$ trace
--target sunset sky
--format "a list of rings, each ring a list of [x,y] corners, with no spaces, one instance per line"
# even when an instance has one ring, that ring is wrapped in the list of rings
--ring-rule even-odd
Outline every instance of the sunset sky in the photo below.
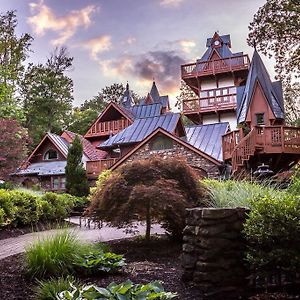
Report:
[[[45,62],[46,58],[55,46],[67,46],[70,55],[74,57],[74,69],[67,74],[74,80],[74,104],[77,105],[97,94],[102,88],[115,82],[124,83],[129,82],[130,86],[134,91],[144,97],[149,90],[154,77],[161,94],[169,94],[174,103],[180,84],[180,64],[192,62],[201,57],[205,50],[206,37],[211,37],[217,30],[221,34],[231,34],[233,52],[243,51],[251,56],[253,51],[246,43],[249,23],[258,8],[264,4],[264,0],[164,0],[8,0],[0,0],[1,13],[14,9],[17,10],[18,22],[18,34],[28,32],[35,38],[32,46],[33,52],[30,57],[30,62]],[[265,59],[268,70],[273,75],[273,62]]]

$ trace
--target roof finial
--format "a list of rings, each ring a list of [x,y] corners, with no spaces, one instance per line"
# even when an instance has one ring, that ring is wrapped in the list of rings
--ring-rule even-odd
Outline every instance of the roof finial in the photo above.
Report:
[[[254,39],[253,44],[253,46],[255,50],[256,52],[257,50],[257,49],[256,45],[257,47],[256,42]]]
[[[129,84],[127,79],[126,90],[130,91],[129,90]]]

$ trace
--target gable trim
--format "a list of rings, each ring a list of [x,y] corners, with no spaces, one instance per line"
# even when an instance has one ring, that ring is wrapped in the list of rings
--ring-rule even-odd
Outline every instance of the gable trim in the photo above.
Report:
[[[176,142],[203,157],[207,159],[218,166],[222,165],[219,161],[210,156],[198,149],[189,144],[175,136],[171,134],[167,131],[160,127],[159,127],[147,137],[142,141],[133,149],[111,167],[111,170],[114,170],[137,151],[144,145],[153,137],[157,134],[160,133],[165,134],[163,135],[167,136]]]

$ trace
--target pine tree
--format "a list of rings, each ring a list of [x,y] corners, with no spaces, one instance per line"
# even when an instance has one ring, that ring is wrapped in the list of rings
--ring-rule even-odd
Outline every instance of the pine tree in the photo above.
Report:
[[[65,169],[66,179],[66,189],[69,194],[76,196],[86,196],[89,191],[87,178],[85,170],[82,163],[83,148],[80,140],[78,136],[76,136],[68,152],[67,160],[67,164]]]

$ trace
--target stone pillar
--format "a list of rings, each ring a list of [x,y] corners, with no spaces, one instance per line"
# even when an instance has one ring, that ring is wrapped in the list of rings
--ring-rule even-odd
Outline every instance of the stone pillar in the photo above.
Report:
[[[245,244],[241,233],[246,216],[247,210],[243,208],[229,209],[201,208],[187,209],[186,226],[184,230],[182,263],[184,269],[183,280],[192,282],[200,289],[203,294],[204,299],[238,299],[242,297],[244,293],[246,285],[246,271],[244,265],[244,258]]]

